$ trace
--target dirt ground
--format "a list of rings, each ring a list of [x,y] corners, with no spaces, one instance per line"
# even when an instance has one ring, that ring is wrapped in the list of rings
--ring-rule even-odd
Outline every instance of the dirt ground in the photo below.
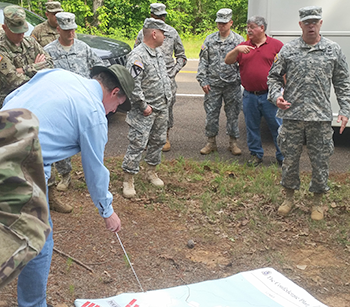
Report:
[[[200,193],[204,183],[193,183],[189,186],[183,186],[183,193],[175,197],[188,197],[188,210],[184,213],[157,199],[157,191],[153,190],[148,197],[131,200],[124,199],[121,195],[121,175],[116,173],[117,179],[111,189],[114,195],[114,207],[122,222],[122,230],[118,232],[144,290],[150,290],[170,287],[225,277],[244,271],[265,267],[273,267],[299,285],[325,304],[331,307],[350,307],[350,249],[334,240],[336,229],[333,228],[334,220],[342,218],[342,212],[325,217],[333,223],[325,223],[323,229],[315,231],[306,221],[309,215],[302,205],[287,218],[281,218],[276,215],[276,207],[266,203],[259,209],[260,219],[249,214],[255,201],[248,202],[242,206],[217,213],[234,216],[230,222],[224,222],[219,218],[214,222],[206,217],[188,195],[192,193]],[[78,172],[73,175],[72,187],[67,192],[61,193],[60,197],[74,206],[74,211],[70,214],[51,212],[54,226],[54,235],[55,247],[48,284],[48,303],[52,304],[65,303],[71,307],[76,298],[100,298],[112,296],[125,292],[141,292],[140,288],[129,266],[116,236],[105,229],[104,221],[99,216],[86,189],[80,188],[82,175]],[[0,292],[0,300],[4,306],[16,307],[16,282],[12,282]],[[174,185],[182,185],[174,182],[171,176],[163,175],[167,185],[166,192],[172,193]],[[262,226],[263,232],[257,231],[265,220],[273,225],[270,230]],[[192,249],[187,244],[190,239],[196,243]],[[69,259],[67,255],[82,263],[85,267]]]

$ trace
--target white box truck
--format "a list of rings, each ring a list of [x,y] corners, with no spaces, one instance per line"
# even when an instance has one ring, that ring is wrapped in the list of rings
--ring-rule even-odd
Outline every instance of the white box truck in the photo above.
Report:
[[[299,26],[299,9],[306,6],[321,6],[323,13],[322,15],[323,23],[320,34],[338,43],[341,47],[346,56],[350,68],[350,19],[349,15],[350,9],[350,0],[262,0],[248,0],[248,17],[257,15],[265,18],[267,22],[267,27],[266,34],[277,39],[285,43],[301,35],[301,30]],[[334,92],[332,89],[331,98],[333,117],[332,126],[341,126],[336,122],[339,109]],[[347,125],[350,126],[350,121]]]

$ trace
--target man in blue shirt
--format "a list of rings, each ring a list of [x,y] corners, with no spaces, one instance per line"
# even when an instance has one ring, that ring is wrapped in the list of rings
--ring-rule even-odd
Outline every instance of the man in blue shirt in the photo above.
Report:
[[[129,97],[134,87],[134,81],[129,72],[122,66],[116,64],[108,68],[100,66],[92,67],[92,79],[87,79],[71,72],[60,69],[46,70],[39,71],[29,82],[14,91],[5,98],[3,110],[22,108],[30,110],[39,119],[39,139],[41,144],[46,182],[50,177],[52,163],[74,155],[80,152],[86,181],[91,197],[100,214],[104,218],[107,229],[114,232],[120,231],[121,226],[120,219],[113,209],[112,205],[113,195],[108,191],[109,181],[109,172],[103,164],[104,151],[107,140],[107,123],[106,114],[116,111],[117,107]],[[18,279],[18,306],[27,306],[46,307],[46,287],[53,249],[52,232],[39,255],[27,264]],[[50,225],[52,226],[51,218],[49,218]]]

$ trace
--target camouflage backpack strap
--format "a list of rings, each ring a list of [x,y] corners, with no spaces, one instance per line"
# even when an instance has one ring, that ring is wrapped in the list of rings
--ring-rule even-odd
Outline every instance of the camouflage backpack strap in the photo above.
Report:
[[[27,263],[40,252],[51,230],[48,221],[48,208],[46,198],[46,189],[41,149],[38,137],[38,129],[39,123],[34,114],[24,109],[14,109],[0,112],[0,243],[0,288],[17,276]]]

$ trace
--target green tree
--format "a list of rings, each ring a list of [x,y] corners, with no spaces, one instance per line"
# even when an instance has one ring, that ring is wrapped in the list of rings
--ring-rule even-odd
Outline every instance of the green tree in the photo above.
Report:
[[[142,27],[145,18],[150,16],[150,3],[157,2],[153,0],[62,0],[62,6],[64,10],[76,14],[76,21],[79,27],[79,31],[86,33],[108,35],[115,37],[135,38],[138,32]],[[162,1],[167,7],[168,16],[166,21],[176,29],[183,36],[190,36],[207,33],[216,30],[215,20],[217,11],[221,8],[231,8],[233,12],[234,29],[241,33],[245,29],[247,14],[248,0],[220,0],[216,1],[208,0],[166,0]],[[9,0],[13,3],[21,5],[45,17],[45,6],[46,0]]]

